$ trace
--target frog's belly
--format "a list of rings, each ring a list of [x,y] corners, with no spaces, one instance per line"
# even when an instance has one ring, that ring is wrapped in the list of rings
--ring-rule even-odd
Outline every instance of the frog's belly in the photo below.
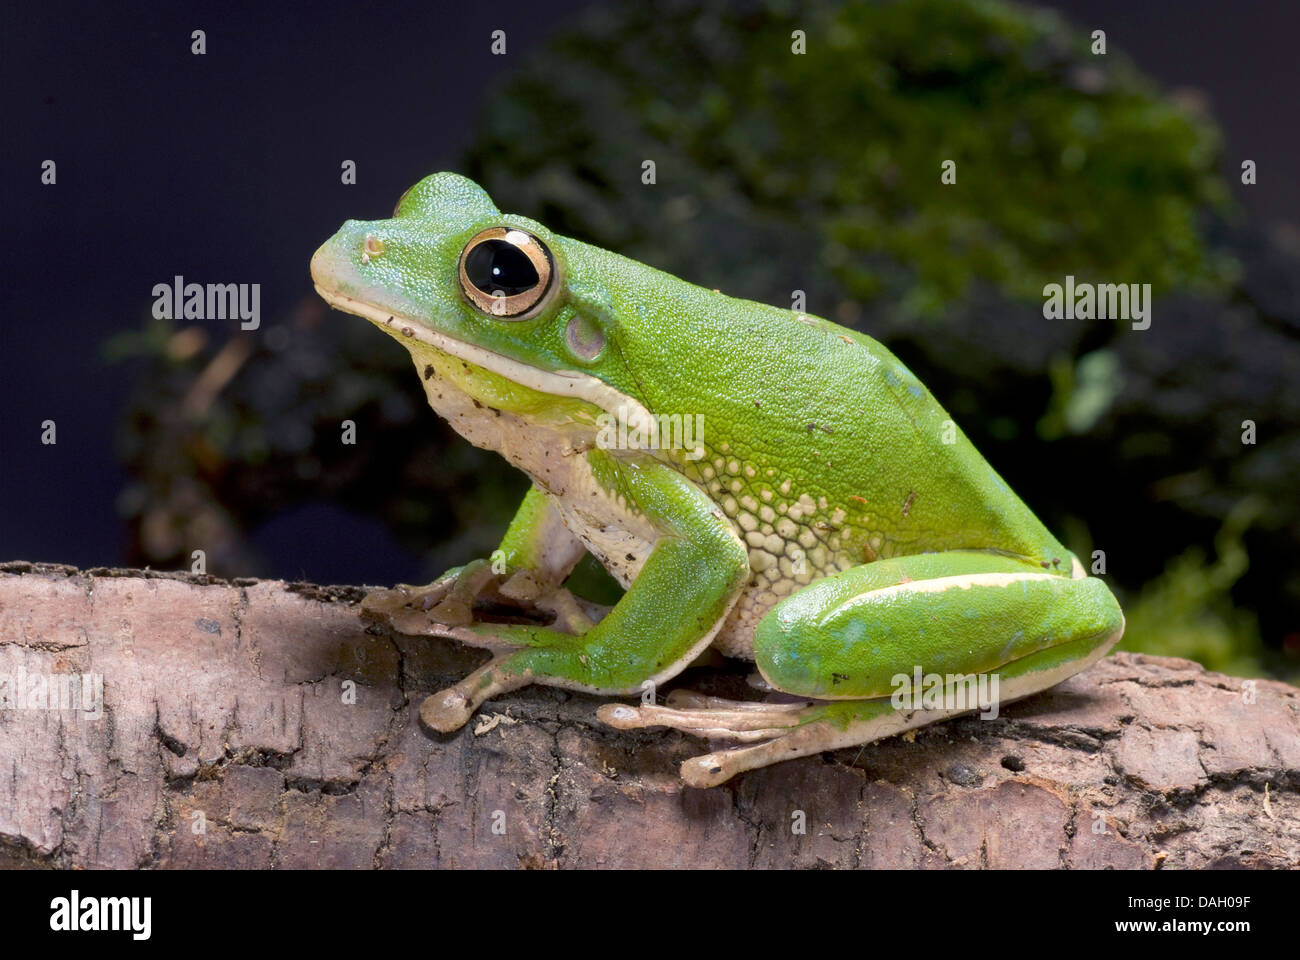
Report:
[[[776,602],[776,598],[761,598],[757,591],[746,590],[736,602],[713,641],[711,646],[727,657],[753,661],[753,638],[757,623]]]

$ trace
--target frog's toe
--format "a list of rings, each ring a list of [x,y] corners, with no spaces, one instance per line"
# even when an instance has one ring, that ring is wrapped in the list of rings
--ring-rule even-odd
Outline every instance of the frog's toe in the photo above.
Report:
[[[800,722],[799,712],[805,704],[783,704],[769,705],[703,698],[722,704],[731,704],[730,708],[721,706],[702,709],[679,709],[673,706],[612,704],[603,705],[596,713],[599,720],[617,729],[633,729],[658,726],[672,728],[704,739],[748,742],[772,738]]]
[[[464,726],[473,712],[468,699],[456,686],[428,696],[421,705],[419,713],[421,721],[428,727],[439,732],[446,733],[452,732]]]
[[[679,768],[682,780],[689,786],[702,789],[718,786],[748,768],[736,765],[728,755],[731,751],[721,751],[713,753],[697,756],[684,761]]]
[[[827,704],[808,701],[785,703],[765,703],[728,701],[683,691],[676,699],[681,703],[707,704],[706,709],[636,708],[643,718],[713,740],[729,740],[743,744],[691,758],[682,763],[679,774],[688,785],[703,788],[715,786],[744,771],[831,748],[835,740],[833,728],[822,720]],[[715,726],[705,727],[705,718],[713,718]]]
[[[361,602],[361,615],[363,620],[385,624],[397,631],[409,635],[439,635],[449,626],[468,625],[472,620],[471,608],[459,598],[451,595],[451,582],[444,580],[422,587],[400,584],[393,588],[376,590],[366,595]]]
[[[679,774],[688,785],[702,788],[716,786],[743,772],[786,760],[817,753],[843,745],[833,728],[824,722],[815,721],[804,724],[793,730],[772,730],[773,736],[763,742],[721,750],[691,758],[683,762]]]
[[[896,710],[888,699],[866,699],[835,703],[821,702],[812,705],[780,705],[801,707],[792,716],[799,718],[786,729],[769,731],[773,735],[763,742],[745,744],[690,759],[682,765],[681,774],[686,782],[696,786],[714,786],[740,773],[786,760],[849,747],[860,746],[968,711],[961,707],[926,710]]]
[[[560,587],[537,595],[533,598],[533,604],[537,609],[550,613],[554,618],[551,628],[572,635],[580,635],[593,627],[612,608],[595,604],[578,597],[565,588]],[[501,591],[505,593],[510,583]]]
[[[503,668],[510,659],[511,653],[501,653],[454,685],[426,698],[420,708],[420,718],[425,725],[439,732],[451,732],[461,728],[482,704],[493,697],[519,688],[533,682],[533,673],[528,670],[512,672]]]
[[[772,736],[762,742],[717,751],[690,758],[680,765],[680,774],[684,782],[693,787],[705,788],[719,785],[742,772],[822,750],[826,732],[824,723],[811,723],[794,730],[773,730]]]
[[[781,748],[782,743],[790,738],[783,736],[758,745],[714,752],[690,758],[680,765],[680,776],[687,785],[699,788],[716,787],[744,771],[801,755],[797,752],[788,753]]]

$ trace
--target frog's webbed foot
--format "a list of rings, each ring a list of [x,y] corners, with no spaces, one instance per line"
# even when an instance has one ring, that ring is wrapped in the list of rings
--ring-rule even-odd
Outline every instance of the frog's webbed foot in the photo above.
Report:
[[[803,723],[763,742],[752,745],[720,750],[690,758],[681,764],[680,775],[688,785],[701,788],[716,786],[745,771],[773,764],[785,760],[815,754],[845,746],[843,733],[824,721],[805,719]],[[856,742],[870,742],[873,737],[865,736]]]
[[[597,711],[598,719],[618,729],[669,727],[703,739],[729,741],[755,745],[724,750],[689,759],[682,764],[681,775],[689,785],[699,787],[715,786],[742,771],[802,754],[788,752],[792,739],[807,740],[807,723],[815,723],[817,711],[825,704],[810,700],[785,703],[728,700],[683,690],[676,690],[668,695],[665,706],[653,705],[604,704]],[[801,752],[818,752],[820,747]]]
[[[561,587],[546,587],[527,569],[496,575],[487,561],[473,561],[420,588],[405,584],[367,594],[361,601],[361,618],[413,636],[435,636],[494,651],[495,656],[461,681],[426,698],[420,706],[420,718],[424,725],[445,733],[460,729],[484,702],[533,682],[532,670],[504,670],[511,654],[520,648],[503,624],[547,627],[555,636],[576,636],[586,632],[608,612],[608,607],[586,601]]]
[[[400,585],[368,594],[361,603],[363,621],[383,624],[402,634],[445,638],[494,651],[494,657],[458,683],[426,698],[419,709],[422,721],[434,730],[447,733],[460,728],[483,702],[532,682],[530,671],[508,671],[502,668],[512,652],[520,649],[504,629],[493,629],[500,624],[545,625],[560,635],[579,635],[590,629],[610,609],[578,597],[563,587],[543,585],[530,570],[519,570],[504,574],[495,573],[488,562],[481,559],[451,571],[428,586]]]
[[[536,679],[530,669],[511,668],[511,661],[522,646],[508,638],[509,628],[497,627],[490,623],[479,623],[472,626],[448,627],[430,632],[472,645],[492,649],[495,655],[486,663],[452,686],[427,697],[420,707],[420,718],[425,725],[440,732],[451,732],[463,726],[481,705],[494,697],[526,686]],[[582,601],[562,589],[549,597],[547,602],[554,602],[555,624],[549,636],[568,640],[594,623]],[[561,626],[572,628],[572,634],[559,632]]]
[[[445,733],[454,731],[462,727],[482,704],[493,697],[519,688],[532,682],[532,672],[509,673],[501,669],[511,655],[500,652],[487,663],[471,673],[458,683],[426,698],[420,706],[420,720],[430,728]]]
[[[597,716],[603,722],[618,729],[629,729],[661,726],[679,730],[702,738],[745,742],[768,739],[799,723],[799,713],[810,706],[811,702],[780,704],[729,700],[678,690],[670,693],[664,706],[611,703],[598,707]]]
[[[562,633],[577,634],[586,631],[606,613],[608,608],[580,599],[563,587],[543,585],[530,569],[496,574],[487,560],[477,560],[453,570],[426,586],[400,584],[393,588],[373,591],[361,600],[362,619],[386,625],[403,634],[449,638],[491,649],[509,649],[515,646],[487,631],[467,629],[477,623],[526,623],[548,625]]]
[[[784,703],[726,700],[681,690],[670,693],[665,706],[651,705],[606,704],[598,709],[598,719],[621,730],[659,726],[672,728],[704,739],[729,741],[746,744],[686,759],[680,770],[684,782],[695,787],[717,786],[739,773],[789,759],[870,742],[962,711],[896,711],[888,700],[834,701],[807,699]]]

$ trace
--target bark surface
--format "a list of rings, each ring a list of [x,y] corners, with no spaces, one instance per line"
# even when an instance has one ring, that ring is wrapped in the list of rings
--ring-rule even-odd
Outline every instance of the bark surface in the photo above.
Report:
[[[1185,661],[1120,653],[1043,694],[1003,707],[997,720],[957,719],[870,746],[778,764],[705,792],[681,786],[676,765],[708,745],[664,730],[620,734],[594,720],[598,699],[535,686],[493,702],[454,736],[428,735],[416,717],[423,696],[456,681],[486,657],[481,651],[364,627],[356,609],[365,589],[24,563],[0,564],[0,697],[9,696],[0,710],[0,866],[17,867],[922,867],[1295,867],[1300,865],[1300,690],[1277,682],[1229,678]],[[103,682],[102,709],[50,709],[49,693],[68,674]],[[675,682],[731,696],[743,687],[743,672],[693,669]]]

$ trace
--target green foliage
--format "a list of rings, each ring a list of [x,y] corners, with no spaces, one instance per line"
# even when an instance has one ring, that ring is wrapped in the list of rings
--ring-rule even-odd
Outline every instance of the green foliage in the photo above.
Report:
[[[1044,284],[1063,275],[1142,279],[1156,290],[1219,282],[1224,267],[1205,250],[1197,231],[1197,215],[1226,196],[1213,168],[1218,139],[1212,127],[1151,89],[1119,53],[1093,56],[1087,38],[1052,14],[984,0],[914,0],[889,3],[654,4],[597,12],[515,73],[485,115],[470,167],[506,209],[537,211],[549,225],[697,280],[757,299],[787,303],[792,285],[807,289],[790,270],[820,263],[820,291],[842,297],[839,319],[853,319],[860,304],[879,301],[903,317],[934,316],[982,282],[1016,298],[1039,299]],[[640,183],[641,163],[657,162],[657,186]],[[806,31],[808,53],[791,53],[793,29]],[[939,182],[944,160],[956,162],[956,184]],[[789,256],[787,270],[767,269],[781,255]]]
[[[1119,360],[1112,350],[1100,349],[1080,357],[1076,363],[1067,357],[1056,357],[1047,371],[1054,387],[1048,410],[1038,424],[1039,435],[1046,440],[1054,440],[1068,433],[1083,434],[1089,432],[1121,392],[1123,381]]]
[[[1250,562],[1241,538],[1254,519],[1264,512],[1263,500],[1248,497],[1235,506],[1216,538],[1216,559],[1210,562],[1201,548],[1192,546],[1169,562],[1163,574],[1145,585],[1139,596],[1125,606],[1126,633],[1118,648],[1181,657],[1203,663],[1207,668],[1235,676],[1260,676],[1268,673],[1254,613],[1234,607],[1229,591],[1247,569]]]

